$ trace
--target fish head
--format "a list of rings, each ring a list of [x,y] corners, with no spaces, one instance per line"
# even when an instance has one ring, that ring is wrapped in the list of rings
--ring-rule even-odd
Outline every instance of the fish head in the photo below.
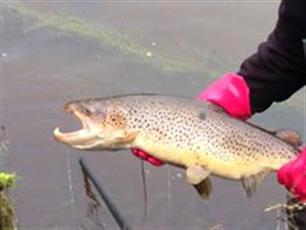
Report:
[[[115,150],[127,147],[128,144],[132,142],[135,136],[131,133],[128,133],[125,128],[125,121],[124,112],[122,106],[112,103],[110,103],[106,100],[91,99],[87,100],[82,100],[69,102],[64,106],[65,111],[72,114],[81,121],[81,129],[71,132],[61,132],[60,128],[56,128],[53,133],[55,139],[60,142],[77,149],[88,150],[106,150],[108,149]]]

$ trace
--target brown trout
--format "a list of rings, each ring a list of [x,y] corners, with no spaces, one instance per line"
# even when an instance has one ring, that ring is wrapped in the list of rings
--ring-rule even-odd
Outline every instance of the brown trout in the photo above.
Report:
[[[299,151],[297,147],[301,142],[299,136],[296,132],[283,130],[276,132],[267,131],[252,124],[234,118],[228,115],[220,108],[208,102],[201,102],[191,99],[177,97],[146,94],[147,95],[130,95],[107,98],[89,99],[70,102],[65,105],[65,111],[72,113],[82,122],[82,128],[78,131],[63,133],[58,127],[54,131],[54,136],[57,141],[78,149],[87,150],[113,150],[135,148],[140,148],[157,158],[170,164],[185,168],[187,181],[192,184],[203,198],[207,199],[212,191],[212,187],[209,176],[214,175],[228,179],[241,180],[247,195],[252,195],[258,185],[268,173],[277,170],[287,162],[294,158]]]

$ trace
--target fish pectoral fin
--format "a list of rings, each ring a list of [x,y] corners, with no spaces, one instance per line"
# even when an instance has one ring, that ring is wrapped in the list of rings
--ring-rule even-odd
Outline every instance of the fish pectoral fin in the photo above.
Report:
[[[138,134],[134,132],[130,132],[122,131],[123,132],[118,133],[118,134],[115,139],[117,140],[115,142],[119,144],[127,144],[132,143],[135,139],[137,135]]]
[[[212,187],[211,182],[208,176],[209,176],[211,172],[207,170],[203,167],[198,165],[191,165],[193,166],[189,166],[186,171],[187,181],[193,185],[199,194],[203,199],[208,199],[210,194],[212,190]]]
[[[277,137],[289,144],[297,147],[301,146],[303,142],[302,141],[300,134],[297,131],[288,129],[281,129],[276,131],[272,133]]]
[[[265,178],[270,172],[270,170],[265,170],[259,173],[248,177],[244,177],[241,179],[243,187],[246,193],[247,197],[252,197],[256,191],[258,186],[260,185]]]
[[[137,135],[137,133],[135,132],[128,132],[124,130],[119,130],[111,132],[110,136],[107,137],[107,138],[111,143],[111,145],[117,146],[123,145],[127,145],[132,143],[135,139]]]
[[[212,185],[211,181],[209,177],[208,177],[202,181],[198,184],[194,185],[194,187],[198,193],[204,200],[208,200],[210,195],[212,191]]]
[[[125,136],[121,139],[123,143],[132,143],[135,139],[137,135],[137,133],[135,132],[129,132],[131,133],[125,132]]]

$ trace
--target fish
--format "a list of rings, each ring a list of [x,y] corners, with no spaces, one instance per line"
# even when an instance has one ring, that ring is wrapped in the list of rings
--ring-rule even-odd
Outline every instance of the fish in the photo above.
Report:
[[[57,141],[74,148],[84,150],[108,150],[112,151],[125,149],[138,148],[147,152],[152,156],[172,165],[185,169],[187,182],[191,184],[203,199],[208,199],[212,191],[212,184],[210,179],[212,175],[231,180],[240,180],[247,196],[251,197],[267,175],[278,170],[283,165],[296,157],[300,151],[298,147],[302,144],[300,136],[295,130],[289,130],[269,131],[251,123],[234,118],[229,115],[220,107],[206,101],[199,101],[194,99],[169,95],[147,94],[139,94],[137,95],[125,95],[103,98],[92,98],[73,101],[66,103],[64,107],[65,111],[72,114],[81,121],[81,129],[70,132],[62,132],[59,127],[55,128],[53,134]]]

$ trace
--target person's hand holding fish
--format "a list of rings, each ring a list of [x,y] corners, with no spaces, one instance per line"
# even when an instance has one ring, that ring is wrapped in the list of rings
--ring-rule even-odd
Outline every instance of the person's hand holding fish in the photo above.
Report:
[[[200,100],[207,100],[222,107],[232,116],[242,119],[246,119],[251,117],[251,111],[249,99],[249,89],[247,85],[242,77],[238,75],[229,73],[225,75],[216,81],[207,88],[200,93],[197,98]],[[286,187],[294,195],[302,201],[306,200],[306,146],[297,157],[291,161],[280,168],[277,173],[278,182]]]
[[[302,151],[297,157],[297,158],[284,165],[280,170],[279,169],[277,175],[278,181],[281,185],[282,184],[297,198],[302,201],[306,201],[306,146]]]
[[[247,86],[242,77],[232,73],[228,73],[201,92],[197,97],[198,100],[203,101],[207,100],[214,104],[219,106],[225,110],[229,114],[234,117],[245,120],[251,116],[251,112],[249,100],[248,96],[249,94],[249,90]],[[155,166],[160,166],[164,164],[162,161],[152,156],[148,153],[140,149],[131,149],[132,153],[137,157],[141,159],[146,161]]]
[[[208,101],[223,108],[229,115],[239,119],[245,120],[251,117],[252,115],[249,96],[249,87],[242,77],[233,73],[227,73],[201,92],[196,98],[201,101]],[[280,184],[282,184],[298,198],[301,200],[306,200],[306,147],[299,155],[297,158],[284,165],[277,173],[277,177]],[[164,164],[164,162],[152,156],[148,153],[140,149],[132,149],[133,154],[138,157],[149,162],[151,164],[155,166],[160,166]]]
[[[279,18],[274,29],[265,41],[260,44],[256,52],[242,62],[237,74],[231,73],[226,74],[212,84],[197,96],[197,100],[173,96],[148,94],[119,96],[106,98],[85,99],[66,103],[65,110],[76,116],[81,122],[82,126],[80,130],[63,133],[58,127],[54,131],[54,136],[57,141],[77,149],[88,150],[107,150],[130,149],[138,157],[156,166],[166,163],[185,168],[187,182],[193,186],[202,198],[208,199],[212,191],[211,175],[233,180],[240,180],[248,198],[253,194],[258,186],[269,173],[276,172],[279,183],[285,186],[294,196],[302,201],[306,200],[306,148],[300,149],[302,142],[299,134],[291,130],[269,131],[245,121],[254,114],[262,112],[269,108],[273,103],[284,101],[300,89],[306,86],[306,58],[305,1],[282,1],[279,10]],[[299,223],[301,229],[305,229],[306,201],[300,211],[293,215],[288,216],[289,224]]]
[[[197,97],[198,100],[203,101],[207,100],[214,104],[219,106],[225,110],[229,114],[234,117],[245,120],[251,116],[251,112],[249,100],[248,96],[249,90],[246,84],[243,79],[239,76],[232,73],[228,73],[200,93]],[[140,149],[131,149],[132,153],[137,157],[141,159],[146,161],[155,166],[159,166],[164,165],[162,161],[152,156],[148,153]]]

